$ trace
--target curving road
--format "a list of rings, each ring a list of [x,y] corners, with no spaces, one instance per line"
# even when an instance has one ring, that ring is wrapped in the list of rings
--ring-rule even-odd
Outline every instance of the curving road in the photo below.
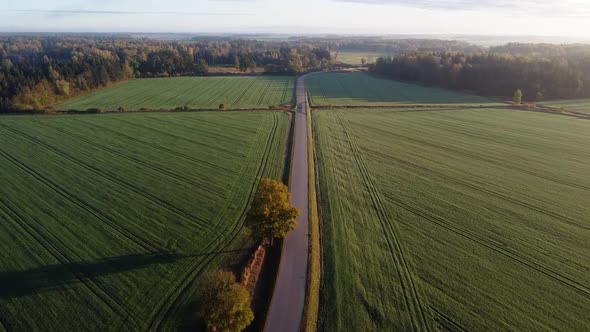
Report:
[[[308,193],[308,147],[306,105],[306,97],[304,81],[304,77],[299,77],[296,88],[297,106],[291,180],[292,204],[302,211],[297,220],[297,227],[287,235],[284,243],[282,255],[274,292],[267,317],[264,332],[300,332],[306,291],[307,277],[308,251],[308,206],[309,202]]]

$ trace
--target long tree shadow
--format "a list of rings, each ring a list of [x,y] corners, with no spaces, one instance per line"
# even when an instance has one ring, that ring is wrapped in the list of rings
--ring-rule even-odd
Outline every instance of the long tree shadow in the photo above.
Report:
[[[182,259],[243,251],[244,249],[184,255],[171,252],[166,252],[155,254],[134,254],[107,258],[91,262],[74,262],[63,264],[54,264],[26,270],[16,271],[6,271],[0,272],[0,299],[19,297],[25,296],[35,293],[59,289],[71,284],[89,280],[99,277],[143,268],[156,264],[160,265],[173,263]]]

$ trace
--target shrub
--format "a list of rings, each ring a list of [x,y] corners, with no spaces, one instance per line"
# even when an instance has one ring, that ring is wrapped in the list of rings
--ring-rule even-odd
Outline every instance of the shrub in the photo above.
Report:
[[[208,286],[203,295],[204,311],[203,313],[209,330],[214,331],[242,331],[251,323],[254,317],[251,307],[251,296],[245,287],[237,282],[233,273],[225,271],[218,271],[215,275],[211,276]]]

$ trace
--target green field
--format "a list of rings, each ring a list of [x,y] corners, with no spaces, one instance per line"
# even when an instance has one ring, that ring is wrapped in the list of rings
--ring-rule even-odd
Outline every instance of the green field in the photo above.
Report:
[[[340,62],[352,65],[361,65],[363,57],[367,62],[367,64],[371,63],[375,63],[379,57],[389,56],[391,55],[380,52],[371,52],[349,51],[338,51],[336,60]]]
[[[197,300],[194,294],[204,273],[247,254],[248,244],[242,221],[253,190],[262,176],[281,178],[289,123],[287,113],[263,112],[224,112],[0,117],[0,252],[0,330],[18,331],[157,330],[174,330],[195,316],[196,309],[187,310],[186,304]]]
[[[233,77],[226,76],[222,77],[183,77],[139,79],[124,82],[111,87],[54,105],[55,109],[66,110],[72,109],[83,110],[90,108],[97,108],[113,110],[123,106],[132,111],[140,108],[157,109],[170,109],[186,106],[195,109],[217,109],[222,102],[227,109],[234,108],[267,108],[272,105],[291,104],[294,86],[294,78],[278,76],[243,76]]]
[[[313,105],[381,105],[414,104],[485,104],[494,102],[486,98],[438,89],[425,87],[379,78],[363,73],[353,73],[334,72],[330,73],[322,73],[309,75],[305,80],[312,97]]]
[[[590,121],[547,114],[494,109],[450,110],[316,110],[313,115],[320,180],[324,255],[322,325],[324,331],[428,330],[471,331],[586,331],[590,325],[590,137]]]
[[[566,110],[571,111],[583,113],[590,114],[590,99],[577,99],[573,100],[565,100],[551,101],[541,102],[542,105],[558,108],[562,108]]]

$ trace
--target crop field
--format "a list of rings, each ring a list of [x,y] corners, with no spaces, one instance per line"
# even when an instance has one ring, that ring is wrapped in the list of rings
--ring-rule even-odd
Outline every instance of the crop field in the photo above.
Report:
[[[361,65],[363,57],[367,62],[365,63],[375,63],[378,58],[384,56],[388,56],[390,55],[378,52],[372,52],[350,51],[338,51],[336,60],[346,64],[355,65]]]
[[[197,311],[186,312],[186,304],[196,300],[194,293],[206,272],[246,255],[247,237],[242,228],[242,221],[253,191],[262,175],[278,178],[282,175],[289,122],[287,114],[275,112],[204,112],[200,113],[167,113],[24,117],[0,117],[0,289],[0,330],[19,331],[50,330],[60,331],[107,330],[175,330]]]
[[[248,76],[226,77],[183,77],[138,79],[129,81],[55,105],[55,109],[66,110],[72,109],[83,110],[90,108],[115,109],[122,107],[131,110],[142,108],[153,109],[170,109],[186,106],[195,109],[217,109],[222,102],[227,109],[236,108],[267,108],[272,105],[290,105],[293,97],[294,77],[268,76]]]
[[[440,89],[430,88],[375,77],[365,73],[351,72],[353,73],[334,72],[336,73],[322,73],[309,75],[306,79],[306,83],[311,94],[313,105],[362,105],[377,105],[416,104],[486,104],[493,103],[492,100],[482,97],[458,93]]]
[[[590,179],[590,121],[555,115],[496,109],[450,109],[444,110],[318,110],[313,115],[320,180],[323,231],[324,273],[321,324],[324,331],[427,330],[472,331],[584,331],[590,326]]]
[[[562,108],[566,110],[571,111],[582,113],[590,114],[590,99],[577,99],[573,100],[567,100],[551,101],[541,102],[542,105],[558,108]]]

